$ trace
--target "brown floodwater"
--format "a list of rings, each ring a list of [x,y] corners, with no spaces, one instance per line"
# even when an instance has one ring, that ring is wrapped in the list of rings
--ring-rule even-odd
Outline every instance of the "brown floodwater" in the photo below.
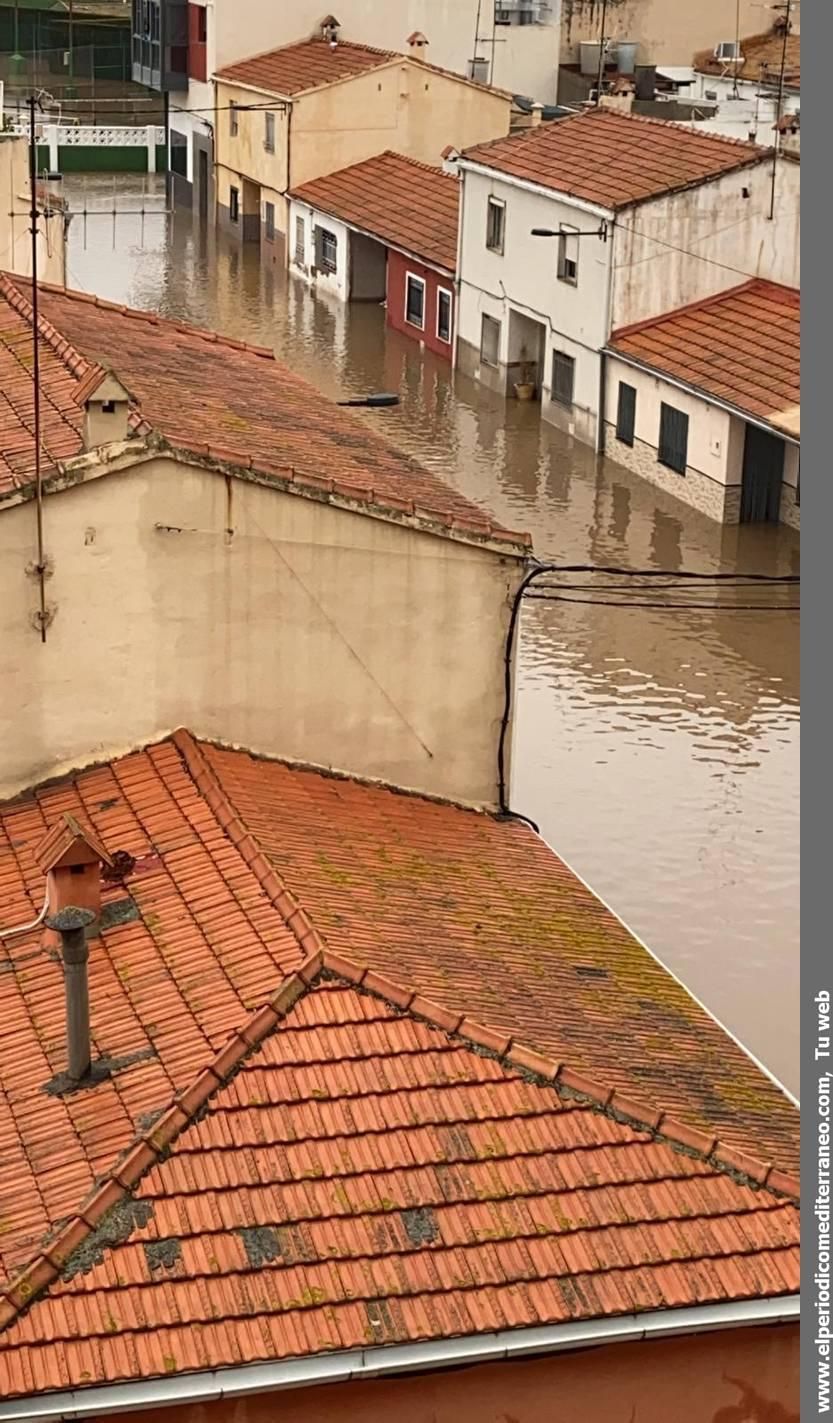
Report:
[[[799,681],[798,618],[792,613],[627,608],[538,601],[527,604],[522,623],[511,805],[539,823],[543,835],[687,985],[793,1092],[798,1090]],[[723,529],[540,421],[537,407],[504,402],[451,374],[447,365],[385,327],[382,309],[315,298],[299,280],[260,264],[259,254],[197,230],[189,215],[166,215],[161,179],[67,178],[64,189],[73,209],[118,209],[118,215],[74,216],[70,232],[69,285],[273,347],[288,363],[330,397],[396,390],[401,406],[361,417],[509,526],[531,531],[539,558],[675,570],[798,572],[799,537],[786,528]],[[777,592],[767,600],[796,601]]]

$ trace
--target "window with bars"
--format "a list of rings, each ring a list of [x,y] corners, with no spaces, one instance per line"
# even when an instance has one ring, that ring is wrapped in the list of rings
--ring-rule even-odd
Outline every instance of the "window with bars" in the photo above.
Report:
[[[406,273],[405,318],[408,323],[413,325],[421,330],[424,326],[425,298],[425,281],[412,273]]]
[[[229,105],[228,113],[229,117],[229,131],[230,137],[237,137],[239,130],[239,122],[237,105],[232,101]]]
[[[558,255],[557,272],[558,280],[577,286],[579,251],[578,229],[561,225],[558,240]]]
[[[264,116],[265,121],[264,142],[264,148],[267,153],[275,153],[275,114],[272,112],[266,112]]]
[[[264,205],[264,216],[265,236],[267,240],[274,241],[276,235],[275,216],[275,205],[271,202],[266,201]]]
[[[481,323],[481,339],[480,358],[485,365],[497,366],[499,362],[499,356],[501,329],[501,323],[484,313]]]
[[[229,190],[229,215],[231,223],[238,223],[240,210],[240,197],[239,190],[233,186]]]
[[[663,402],[660,408],[660,422],[658,456],[659,462],[678,473],[685,475],[687,464],[687,451],[689,418],[687,414]]]
[[[574,395],[575,361],[571,356],[559,351],[554,351],[552,361],[552,375],[551,396],[552,400],[566,407],[572,407]]]
[[[336,235],[327,229],[316,227],[315,232],[316,267],[321,272],[333,274],[337,271],[338,244]]]
[[[620,381],[618,388],[618,397],[616,431],[617,439],[629,446],[633,446],[635,430],[636,389],[627,383]]]
[[[505,227],[505,205],[502,201],[489,197],[487,205],[487,217],[486,246],[488,250],[501,254],[504,252]]]

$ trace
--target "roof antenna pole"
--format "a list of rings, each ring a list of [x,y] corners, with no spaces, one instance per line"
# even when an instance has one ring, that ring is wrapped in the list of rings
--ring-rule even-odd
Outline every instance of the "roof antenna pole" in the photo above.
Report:
[[[790,31],[791,0],[785,0],[785,4],[774,7],[784,11],[783,39],[776,106],[775,127],[775,136],[773,149],[769,219],[774,220],[776,188],[777,165],[781,136],[779,127],[782,114],[788,38]]]
[[[606,22],[607,0],[602,1],[600,44],[599,65],[597,79],[596,102],[596,108],[600,107],[605,62],[606,28]]]
[[[46,629],[47,625],[45,577],[46,571],[44,547],[43,495],[41,460],[40,398],[39,331],[38,300],[38,227],[37,179],[37,152],[35,126],[36,97],[32,95],[28,99],[29,117],[29,158],[32,286],[34,450],[35,468],[37,535],[37,557],[36,570],[39,582],[39,608],[38,619],[42,644],[46,642]]]

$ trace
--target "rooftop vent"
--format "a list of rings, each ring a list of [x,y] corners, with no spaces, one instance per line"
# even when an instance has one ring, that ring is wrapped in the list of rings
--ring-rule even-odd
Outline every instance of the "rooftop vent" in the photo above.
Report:
[[[425,50],[428,44],[428,40],[423,33],[415,30],[408,38],[407,43],[410,55],[415,60],[423,60],[425,55]]]
[[[83,436],[85,448],[91,450],[126,440],[129,436],[130,394],[107,366],[97,363],[81,381],[75,392],[75,398],[84,410]]]
[[[321,38],[330,45],[333,49],[337,47],[339,39],[339,34],[341,27],[340,22],[332,15],[328,15],[322,21],[320,27]]]
[[[94,920],[99,916],[101,907],[101,868],[112,866],[112,859],[94,831],[67,812],[56,821],[36,848],[34,855],[35,861],[47,878],[47,899],[52,917],[68,906],[90,910]],[[56,945],[59,936],[55,932],[50,941]]]

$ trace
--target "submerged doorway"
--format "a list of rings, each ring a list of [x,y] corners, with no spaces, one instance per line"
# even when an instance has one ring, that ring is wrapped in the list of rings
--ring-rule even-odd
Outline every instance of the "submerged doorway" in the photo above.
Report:
[[[507,364],[507,395],[519,398],[540,400],[543,380],[546,329],[543,323],[510,308],[509,318]]]
[[[785,449],[784,440],[755,426],[747,424],[746,429],[743,460],[740,517],[740,523],[779,521]]]

